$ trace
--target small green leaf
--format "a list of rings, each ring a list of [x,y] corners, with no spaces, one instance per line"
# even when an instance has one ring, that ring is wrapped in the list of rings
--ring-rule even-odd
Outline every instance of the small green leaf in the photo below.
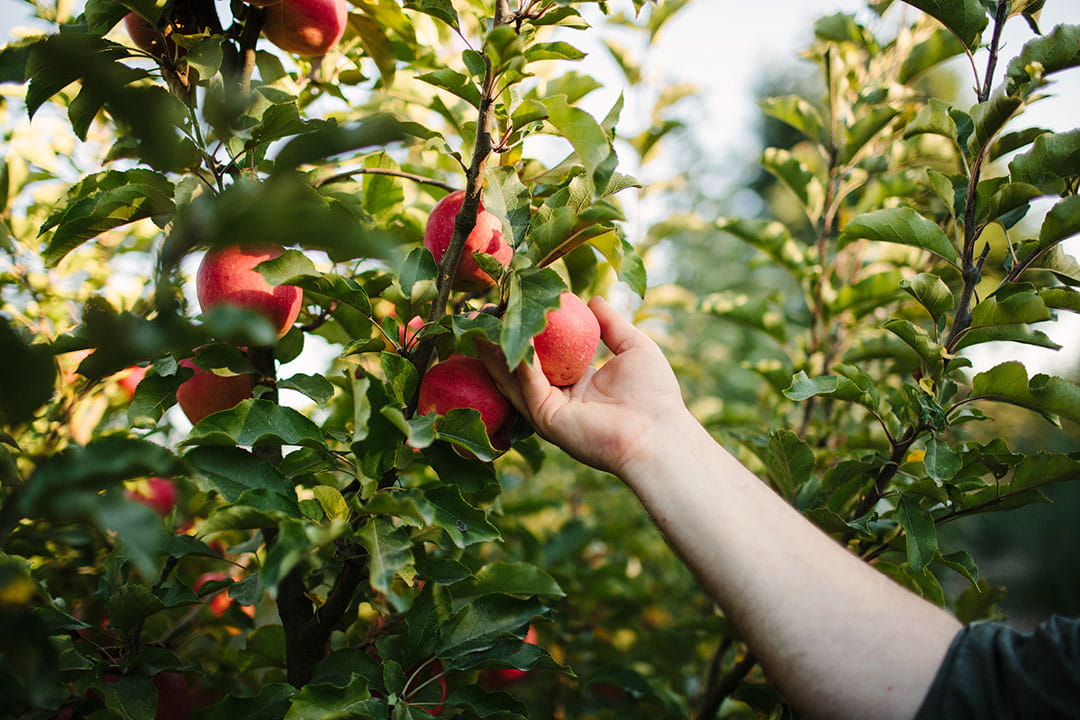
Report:
[[[333,397],[335,391],[334,387],[324,376],[315,374],[296,374],[278,381],[278,388],[294,390],[303,394],[321,406],[327,405]]]
[[[955,122],[950,114],[950,106],[945,102],[937,98],[931,98],[929,102],[919,110],[914,119],[905,126],[903,138],[907,139],[920,134],[933,134],[940,135],[956,142],[958,137],[958,130]]]
[[[475,108],[479,108],[482,98],[480,90],[472,78],[449,69],[443,69],[417,76],[417,79],[447,91],[467,102]]]
[[[973,157],[982,153],[990,144],[1004,126],[1023,106],[1022,100],[1014,96],[1007,95],[1002,92],[997,92],[990,99],[974,106],[970,112],[974,125],[973,134],[969,137],[967,145],[969,154]]]
[[[499,593],[516,596],[531,596],[553,598],[565,597],[565,593],[553,578],[537,566],[523,562],[499,562],[486,565],[476,572],[474,577],[454,585],[453,592],[456,608],[478,597]]]
[[[1045,194],[1061,194],[1065,188],[1065,179],[1076,177],[1080,172],[1080,129],[1062,133],[1043,133],[1036,138],[1031,149],[1027,152],[1016,156],[1008,165],[1013,182],[1030,184],[1039,187]]]
[[[501,539],[500,533],[489,521],[484,511],[469,504],[465,499],[457,486],[443,484],[429,489],[425,489],[425,499],[434,509],[432,524],[442,528],[457,547],[462,548],[481,542],[487,542]]]
[[[901,288],[910,294],[928,311],[934,320],[938,322],[955,307],[955,299],[947,284],[937,276],[929,273],[919,273],[901,282]]]
[[[925,441],[924,463],[928,476],[936,482],[943,483],[950,481],[958,473],[962,466],[962,458],[948,444],[936,438],[932,437]]]
[[[545,327],[547,311],[558,307],[561,293],[567,289],[560,276],[551,268],[527,268],[511,274],[509,301],[503,320],[503,327],[500,343],[510,367],[516,367],[526,359],[531,339]]]
[[[490,649],[504,633],[517,634],[535,618],[546,613],[546,609],[537,599],[518,599],[503,595],[493,595],[480,598],[460,609],[446,622],[437,654],[441,657],[453,660],[468,653]]]
[[[944,29],[937,29],[927,39],[911,48],[902,62],[898,78],[900,82],[905,84],[909,82],[931,68],[952,57],[964,52],[965,47],[952,32]]]
[[[530,62],[542,60],[570,60],[574,61],[583,59],[587,54],[567,43],[559,41],[560,42],[542,42],[529,45],[525,51],[526,60]]]
[[[1063,25],[1055,26],[1050,33],[1027,42],[1019,54],[1009,63],[1006,73],[1008,80],[1007,92],[1015,93],[1025,84],[1032,80],[1030,69],[1037,65],[1039,78],[1059,71],[1080,65],[1080,25]]]
[[[792,498],[798,489],[809,480],[815,463],[814,455],[809,446],[790,430],[782,429],[770,433],[768,446],[763,456],[770,477],[781,494],[787,498]]]
[[[432,16],[437,18],[456,30],[459,25],[458,17],[453,5],[450,0],[405,0],[404,5],[405,9],[415,10]]]
[[[288,712],[284,715],[284,720],[328,720],[335,718],[354,720],[378,720],[386,717],[386,701],[371,697],[366,679],[354,674],[349,684],[343,687],[327,684],[308,683],[292,697]],[[434,0],[424,0],[428,4]]]
[[[389,591],[391,583],[398,572],[411,565],[414,561],[412,551],[412,541],[405,527],[395,527],[390,518],[374,517],[359,530],[356,537],[368,552],[370,559],[370,584],[373,589],[385,593]]]
[[[55,361],[47,346],[27,344],[16,332],[4,317],[0,322],[0,376],[19,380],[0,384],[0,426],[13,426],[31,420],[40,407],[50,400],[53,394],[56,371]]]
[[[586,175],[593,183],[594,191],[606,187],[611,172],[604,172],[613,153],[610,139],[604,130],[594,118],[585,111],[571,105],[565,95],[557,95],[541,100],[548,111],[548,120],[565,139],[570,142],[578,158],[586,170]]]
[[[824,125],[818,110],[804,99],[796,95],[768,98],[758,102],[764,113],[793,127],[798,130],[811,141],[816,143],[821,141]]]
[[[904,529],[906,537],[907,560],[912,569],[920,572],[932,561],[938,550],[938,542],[935,523],[932,514],[921,505],[917,499],[907,494],[902,494],[897,508],[893,516]]]
[[[399,283],[406,298],[412,298],[417,284],[421,283],[428,287],[435,282],[438,275],[438,265],[429,249],[423,247],[413,248],[407,257],[399,275]]]
[[[899,114],[898,110],[887,107],[873,107],[866,115],[858,119],[849,127],[845,129],[845,141],[839,158],[842,163],[848,163],[855,159],[859,152]]]
[[[205,484],[200,483],[206,491],[210,489],[218,492],[227,502],[236,503],[245,490],[260,488],[294,496],[293,487],[288,482],[283,474],[273,465],[242,448],[233,446],[201,446],[193,448],[186,453],[185,457],[192,466],[205,480]]]
[[[183,58],[189,68],[197,71],[201,81],[208,81],[219,71],[224,57],[221,45],[224,36],[214,35],[199,40],[196,44],[187,51]]]
[[[838,375],[821,376],[813,378],[809,378],[804,371],[800,371],[793,376],[790,386],[783,392],[785,396],[794,401],[799,402],[817,396],[829,397],[862,404],[870,403],[868,396],[856,383],[845,377]]]

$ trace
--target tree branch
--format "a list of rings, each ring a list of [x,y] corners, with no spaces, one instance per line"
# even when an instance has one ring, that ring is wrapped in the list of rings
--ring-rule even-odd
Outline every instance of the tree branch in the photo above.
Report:
[[[757,662],[753,655],[747,652],[726,674],[722,676],[714,686],[708,689],[700,707],[694,720],[711,720],[715,717],[723,702],[738,686],[755,666]]]
[[[314,187],[318,188],[331,183],[351,178],[353,175],[364,174],[398,177],[441,188],[451,192],[457,189],[454,185],[443,181],[412,173],[385,168],[359,168],[341,172],[314,182]]]

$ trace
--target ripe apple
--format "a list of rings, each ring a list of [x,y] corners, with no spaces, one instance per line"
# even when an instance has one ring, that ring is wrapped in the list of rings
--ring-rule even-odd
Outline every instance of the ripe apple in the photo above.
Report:
[[[275,45],[283,50],[302,56],[323,56],[341,40],[347,24],[347,0],[282,0],[267,7],[262,33]]]
[[[227,303],[260,313],[268,319],[274,327],[279,338],[284,336],[292,326],[298,315],[302,304],[303,292],[299,287],[287,285],[271,286],[255,268],[261,263],[282,255],[283,248],[276,246],[241,246],[237,245],[220,248],[208,251],[202,260],[196,275],[196,287],[200,307],[204,313],[221,304]]]
[[[480,360],[462,355],[454,355],[435,365],[425,374],[420,386],[417,410],[422,415],[433,413],[444,415],[454,408],[473,408],[479,411],[493,447],[500,450],[509,449],[509,431],[516,417],[514,409],[487,372]]]
[[[585,302],[571,292],[563,292],[560,297],[560,307],[548,311],[546,328],[533,339],[533,345],[542,370],[551,384],[557,386],[567,386],[575,384],[586,372],[594,356],[600,340],[600,330],[598,321]]]
[[[496,258],[502,265],[508,266],[513,256],[513,250],[504,237],[501,223],[495,215],[484,210],[482,203],[479,207],[475,225],[466,240],[455,278],[455,287],[462,290],[477,291],[492,287],[496,280],[479,267],[473,257],[473,253],[479,252],[488,254]],[[424,246],[431,251],[436,262],[440,262],[452,239],[455,221],[464,201],[465,192],[460,190],[446,195],[435,205],[430,214],[424,231]]]
[[[499,668],[482,671],[482,681],[485,685],[494,689],[503,689],[519,682],[528,676],[532,671],[513,668]],[[538,645],[538,638],[534,627],[531,624],[523,641],[533,645]]]
[[[253,381],[250,375],[223,376],[199,367],[189,357],[180,361],[179,365],[195,370],[195,375],[184,382],[177,388],[176,397],[179,405],[191,423],[196,424],[207,415],[234,407],[244,400],[253,396]]]
[[[149,507],[163,517],[169,514],[176,504],[178,494],[174,483],[169,479],[158,477],[151,477],[146,482],[148,487],[146,495],[138,490],[125,490],[126,497]]]
[[[145,366],[134,365],[127,368],[119,378],[117,382],[127,393],[129,400],[133,398],[137,387],[149,370],[149,367]]]
[[[139,48],[161,60],[174,59],[184,54],[186,50],[177,46],[175,42],[169,38],[164,37],[160,30],[142,17],[134,13],[128,13],[124,18],[125,29],[134,44]]]

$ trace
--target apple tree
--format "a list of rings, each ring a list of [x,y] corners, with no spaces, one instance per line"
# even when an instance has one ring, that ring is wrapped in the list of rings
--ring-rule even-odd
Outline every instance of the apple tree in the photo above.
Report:
[[[10,120],[4,169],[2,368],[3,461],[0,697],[22,717],[427,717],[526,717],[530,709],[500,688],[529,670],[573,677],[535,638],[565,590],[538,564],[492,554],[499,542],[500,474],[533,473],[543,459],[540,444],[472,360],[477,340],[497,343],[513,363],[532,359],[532,343],[576,296],[602,293],[615,282],[639,295],[645,291],[644,264],[620,229],[619,193],[640,183],[620,170],[614,140],[621,98],[597,118],[580,105],[601,84],[574,66],[586,55],[570,41],[590,27],[575,4],[545,0],[451,3],[447,0],[282,0],[277,4],[92,0],[74,14],[66,4],[36,8],[51,31],[12,41],[0,53],[3,76],[24,98],[3,112],[28,114],[32,125]],[[558,343],[541,351],[559,361]]]

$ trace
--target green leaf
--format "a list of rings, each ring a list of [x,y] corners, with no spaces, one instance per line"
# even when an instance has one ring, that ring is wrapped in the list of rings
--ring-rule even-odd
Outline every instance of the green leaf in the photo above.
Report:
[[[496,594],[503,594],[515,596],[557,598],[565,597],[565,593],[553,578],[537,566],[524,562],[499,562],[486,565],[476,572],[475,576],[453,586],[453,594],[456,608],[478,597]]]
[[[821,183],[805,165],[793,156],[790,151],[773,147],[764,150],[761,162],[763,168],[774,175],[782,184],[790,189],[811,217],[818,217],[822,211],[824,200],[824,190]]]
[[[292,697],[288,712],[284,715],[284,720],[385,720],[385,701],[371,697],[366,679],[354,674],[349,684],[344,687],[327,684],[307,684]]]
[[[1057,202],[1047,214],[1040,229],[1038,247],[1040,252],[1080,233],[1080,196],[1072,195]]]
[[[297,445],[319,448],[326,446],[320,430],[312,421],[294,410],[261,399],[248,399],[229,410],[218,412],[208,416],[197,423],[183,444],[194,445]]]
[[[452,28],[457,29],[459,25],[458,16],[450,0],[405,0],[404,5],[405,9],[415,10],[435,17],[447,24]]]
[[[1011,60],[1005,73],[1008,80],[1007,89],[1008,93],[1015,93],[1024,85],[1032,80],[1031,68],[1038,67],[1037,77],[1041,78],[1062,70],[1080,65],[1080,25],[1058,25],[1049,33],[1044,36],[1035,38],[1024,45],[1019,55]]]
[[[485,172],[485,187],[484,198],[485,208],[502,220],[504,236],[517,248],[524,243],[525,235],[531,224],[531,192],[521,181],[516,168],[500,165],[488,167]]]
[[[771,478],[782,496],[793,499],[797,490],[809,480],[815,463],[814,455],[809,446],[790,430],[780,429],[770,433],[768,446],[762,456]]]
[[[442,69],[429,73],[418,75],[417,79],[445,90],[466,101],[475,108],[479,108],[482,101],[481,91],[471,77],[448,69]]]
[[[971,323],[973,327],[1034,323],[1050,320],[1052,316],[1045,303],[1034,287],[1024,284],[1012,283],[1003,286],[977,304],[972,312]]]
[[[973,52],[977,49],[979,36],[988,23],[987,13],[978,0],[904,0],[909,4],[925,12],[940,22],[960,40],[969,51]]]
[[[1036,186],[1024,183],[1006,183],[997,188],[985,204],[976,211],[976,217],[981,222],[991,222],[1020,209],[1028,207],[1032,200],[1043,194]]]
[[[964,46],[951,31],[943,29],[937,29],[927,39],[911,48],[902,62],[898,78],[900,82],[905,84],[909,82],[931,68],[952,57],[964,52]]]
[[[973,157],[982,153],[991,143],[998,133],[1013,116],[1020,110],[1023,104],[1021,99],[998,91],[988,100],[974,106],[970,112],[974,125],[973,134],[969,137],[967,145],[969,154]]]
[[[863,238],[874,241],[894,243],[921,248],[931,252],[954,264],[958,257],[955,249],[942,229],[935,223],[910,208],[888,208],[862,214],[853,219],[844,227],[841,239],[842,244],[846,244],[856,239]]]
[[[398,572],[413,564],[412,541],[405,527],[395,527],[391,519],[380,517],[372,517],[357,533],[357,539],[370,555],[370,583],[372,588],[383,593],[389,592],[391,583]]]
[[[55,361],[47,346],[29,344],[23,341],[5,318],[0,320],[0,376],[19,380],[0,383],[0,426],[14,426],[31,420],[39,408],[52,398],[56,371]]]
[[[560,135],[570,142],[578,158],[586,170],[586,175],[593,184],[593,193],[605,187],[610,176],[609,161],[613,154],[610,138],[594,118],[585,111],[571,105],[565,95],[558,95],[540,100],[548,110],[548,120],[556,129]]]
[[[790,387],[783,391],[785,396],[794,401],[799,402],[815,396],[822,396],[869,405],[873,403],[867,394],[854,382],[848,378],[838,375],[821,376],[813,378],[809,378],[804,371],[800,371],[793,376]]]
[[[173,184],[164,176],[151,170],[135,169],[126,171],[109,170],[84,177],[69,189],[65,202],[52,212],[43,224],[39,235],[53,229],[44,258],[47,265],[53,267],[70,252],[87,240],[109,230],[144,218],[171,215],[175,209],[173,202]]]
[[[919,273],[899,283],[901,288],[910,294],[928,311],[937,324],[944,318],[946,313],[951,311],[955,306],[955,299],[947,284],[937,276],[929,273]]]
[[[290,279],[297,277],[320,276],[314,264],[304,252],[294,249],[285,249],[280,255],[274,258],[260,262],[255,268],[267,283],[274,286],[289,284]]]
[[[546,324],[546,311],[559,307],[561,293],[567,289],[560,276],[553,269],[531,267],[510,274],[510,288],[508,305],[503,320],[503,326],[500,343],[510,367],[516,367],[526,359],[532,337],[542,331]]]
[[[405,297],[411,299],[415,293],[422,296],[425,289],[433,287],[438,275],[438,265],[429,249],[423,247],[413,248],[407,257],[399,275],[399,284]],[[421,288],[416,288],[419,282]]]
[[[432,524],[442,528],[457,547],[463,548],[473,544],[501,539],[500,533],[488,520],[485,512],[469,504],[464,498],[459,487],[444,484],[425,490],[425,498],[434,510]]]
[[[930,377],[936,379],[940,378],[943,368],[943,349],[933,338],[920,328],[909,321],[894,318],[884,322],[883,327],[897,335],[916,352]]]
[[[161,600],[147,587],[135,583],[121,586],[110,596],[107,603],[109,623],[121,632],[126,634],[136,625],[165,607]]]
[[[366,15],[355,12],[349,12],[348,19],[350,26],[355,30],[366,55],[374,61],[378,69],[384,86],[389,87],[393,84],[397,67],[397,58],[393,40],[388,36],[386,27],[375,19]]]
[[[931,562],[938,550],[938,542],[935,523],[932,514],[919,503],[917,499],[906,493],[901,495],[897,508],[893,515],[894,519],[905,529],[907,560],[912,569],[920,572]]]
[[[1043,133],[1036,138],[1031,149],[1027,152],[1016,156],[1009,164],[1009,170],[1013,182],[1030,184],[1038,187],[1046,194],[1061,194],[1065,188],[1064,179],[1076,177],[1080,172],[1080,129],[1062,133]]]
[[[410,135],[410,128],[388,114],[373,114],[361,122],[350,126],[320,129],[297,136],[280,149],[275,159],[275,173],[289,172],[304,164],[313,163],[338,155],[375,147],[384,147],[394,142],[403,140]]]
[[[853,310],[857,316],[887,305],[894,301],[899,295],[903,278],[902,274],[893,268],[885,271],[868,275],[854,284],[843,284],[837,291],[835,299],[828,303],[829,311],[835,315],[847,310]]]
[[[404,357],[396,353],[383,352],[380,356],[380,365],[386,378],[386,385],[394,399],[402,405],[407,405],[414,397],[417,391],[419,383],[419,377],[414,365]]]
[[[201,446],[193,448],[186,453],[185,458],[206,481],[205,485],[200,483],[204,490],[211,489],[218,492],[227,502],[236,503],[243,491],[258,488],[295,496],[293,487],[278,468],[243,448],[232,446]]]
[[[962,468],[962,458],[948,444],[931,436],[925,443],[924,463],[928,476],[936,482],[943,483],[950,481]]]
[[[789,125],[799,131],[811,141],[817,143],[822,141],[824,124],[817,109],[804,99],[796,95],[767,98],[758,103],[765,114]]]
[[[224,37],[215,35],[201,39],[187,51],[183,58],[188,67],[198,72],[199,80],[208,81],[219,71],[224,57],[221,45]]]
[[[727,291],[719,293],[713,293],[702,299],[700,307],[701,311],[718,316],[747,327],[759,330],[782,342],[786,339],[786,327],[782,310],[776,301],[771,302],[761,298],[752,298],[746,294],[733,291]]]
[[[529,45],[525,51],[525,57],[527,61],[532,62],[542,60],[569,60],[574,61],[583,59],[587,54],[566,42],[556,41],[558,42],[540,42]]]
[[[1016,493],[1054,483],[1080,479],[1080,458],[1073,455],[1040,452],[1024,457],[1014,469],[1008,487],[1009,493]]]
[[[278,388],[294,390],[303,394],[320,406],[326,406],[334,396],[334,386],[322,375],[302,374],[296,374],[278,381]]]
[[[508,693],[504,692],[489,693],[476,685],[464,685],[453,688],[447,699],[447,704],[454,707],[465,707],[471,709],[478,717],[483,718],[494,716],[511,720],[528,717],[529,713],[528,707]]]
[[[927,104],[921,108],[914,118],[905,126],[903,138],[908,139],[919,134],[936,134],[947,138],[956,143],[958,136],[958,132],[956,124],[950,113],[951,108],[949,104],[937,98],[931,98]]]
[[[716,221],[716,229],[730,234],[764,253],[797,278],[801,278],[806,268],[806,258],[802,250],[794,240],[786,226],[781,222],[762,220],[749,220],[738,218],[721,218]]]
[[[289,708],[289,699],[298,691],[289,684],[282,682],[261,684],[256,695],[249,697],[238,697],[229,695],[210,706],[195,712],[192,720],[235,720],[240,717],[246,720],[280,720]]]
[[[1029,380],[1024,365],[1017,361],[1010,361],[998,365],[990,370],[976,374],[973,379],[971,397],[1006,402],[1033,410],[1050,419],[1055,415],[1066,418],[1074,422],[1080,422],[1080,387],[1064,379],[1042,374],[1035,375]]]
[[[859,118],[849,127],[845,128],[845,141],[839,157],[841,163],[850,163],[863,148],[899,114],[898,110],[887,107],[874,107],[864,116]]]
[[[546,609],[537,599],[519,599],[503,595],[491,595],[479,598],[454,613],[443,627],[442,640],[437,650],[438,656],[452,660],[471,652],[490,649],[504,633],[519,634],[534,618],[546,614]]]

